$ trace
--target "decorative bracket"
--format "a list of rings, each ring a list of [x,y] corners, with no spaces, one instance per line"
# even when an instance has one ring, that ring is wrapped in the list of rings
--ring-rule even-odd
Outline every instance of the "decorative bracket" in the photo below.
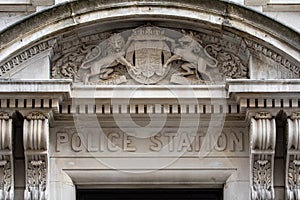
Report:
[[[251,196],[251,200],[274,200],[275,198],[273,183],[273,173],[274,159],[276,139],[276,127],[275,120],[270,113],[266,112],[258,112],[251,120],[250,134],[251,140],[251,149],[250,162],[251,166],[250,168],[251,172],[250,177]]]
[[[11,117],[8,113],[4,112],[0,112],[0,166],[0,199],[3,200],[13,200],[14,198],[14,188],[13,167],[13,163],[12,142],[12,121]]]
[[[287,120],[287,147],[286,168],[286,199],[289,200],[293,200],[300,199],[300,112],[295,112],[297,113],[292,113],[292,115]]]
[[[24,146],[26,177],[26,186],[24,194],[24,200],[47,200],[47,190],[48,156],[48,146],[49,126],[47,117],[43,113],[39,112],[31,112],[25,117],[24,124]]]

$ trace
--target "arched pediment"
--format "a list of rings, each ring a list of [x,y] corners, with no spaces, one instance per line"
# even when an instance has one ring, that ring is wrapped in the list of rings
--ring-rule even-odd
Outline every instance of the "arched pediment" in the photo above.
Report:
[[[32,16],[5,30],[0,33],[0,74],[2,78],[18,78],[22,77],[36,79],[70,79],[79,84],[200,84],[204,82],[216,82],[223,81],[227,78],[234,79],[298,79],[300,75],[300,37],[298,33],[264,16],[253,11],[231,3],[220,1],[188,1],[172,0],[161,3],[157,1],[75,1],[59,5]],[[116,52],[111,45],[120,41],[122,48]],[[188,46],[181,45],[187,42]]]

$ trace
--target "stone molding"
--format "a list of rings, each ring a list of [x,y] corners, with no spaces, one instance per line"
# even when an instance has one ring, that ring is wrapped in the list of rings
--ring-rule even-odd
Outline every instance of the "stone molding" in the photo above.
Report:
[[[25,174],[26,187],[25,185],[24,198],[26,200],[47,200],[47,189],[48,165],[48,161],[49,129],[49,123],[47,117],[43,113],[39,112],[31,112],[25,117],[24,124],[24,134],[23,138],[24,142],[25,166],[26,176]]]
[[[295,112],[291,114],[291,115],[287,120],[287,130],[286,128],[287,134],[286,132],[287,138],[287,147],[286,168],[285,182],[286,188],[286,198],[287,200],[291,200],[300,199],[300,126],[299,128],[300,122],[300,112]]]
[[[13,70],[18,70],[18,67],[22,65],[22,63],[26,62],[28,60],[33,58],[37,55],[53,47],[55,43],[55,40],[51,39],[37,44],[31,47],[16,55],[12,58],[5,62],[4,64],[0,65],[0,77],[4,77],[7,78],[10,76],[10,72]]]
[[[1,126],[0,133],[1,140],[0,145],[0,154],[1,152],[0,161],[0,199],[3,200],[13,200],[14,198],[14,184],[13,161],[12,136],[12,120],[10,114],[6,112],[1,111],[0,114],[0,128]]]
[[[257,53],[271,59],[275,62],[286,68],[288,70],[293,74],[291,78],[299,78],[300,76],[300,72],[299,74],[300,68],[299,64],[298,66],[292,62],[287,58],[284,56],[265,46],[254,41],[248,39],[244,39],[245,42],[247,46],[251,51],[253,53]]]
[[[251,118],[250,133],[251,142],[250,145],[250,180],[251,196],[251,200],[259,200],[263,199],[270,200],[274,200],[275,196],[273,182],[274,160],[275,149],[276,139],[276,129],[275,120],[270,113],[264,112],[259,112],[255,114],[255,117]]]

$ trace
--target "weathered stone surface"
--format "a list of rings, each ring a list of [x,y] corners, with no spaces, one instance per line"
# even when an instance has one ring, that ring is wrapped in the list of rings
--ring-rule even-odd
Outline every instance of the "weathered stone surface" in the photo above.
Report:
[[[12,179],[8,172],[15,170],[17,179],[15,194],[15,199],[23,199],[25,187],[25,199],[47,199],[65,199],[75,200],[76,188],[98,188],[185,187],[224,187],[224,200],[257,199],[283,199],[285,189],[289,199],[298,198],[299,158],[298,137],[300,90],[299,86],[300,38],[298,33],[262,15],[229,2],[205,0],[127,1],[116,0],[112,1],[80,0],[65,3],[31,16],[0,33],[0,72],[2,79],[0,83],[1,131],[6,132],[1,138],[0,175],[8,180],[5,185],[0,184],[1,194],[14,192],[6,190]],[[24,141],[18,148],[25,149],[14,154],[14,149],[7,151],[6,136],[11,133],[17,137],[16,142]],[[287,152],[284,153],[284,129],[287,117],[289,126]],[[20,126],[18,131],[13,132],[4,125],[12,122]],[[18,156],[15,169],[7,161],[13,155]],[[250,118],[255,127],[251,129],[249,142],[248,127]],[[6,113],[14,113],[13,119]],[[47,0],[42,4],[52,3]]]

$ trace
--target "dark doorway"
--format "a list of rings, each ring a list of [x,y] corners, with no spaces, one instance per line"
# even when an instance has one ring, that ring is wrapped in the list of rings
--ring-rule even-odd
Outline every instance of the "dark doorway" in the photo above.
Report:
[[[78,189],[77,192],[77,200],[223,200],[223,189],[114,189],[92,190],[82,190]]]

